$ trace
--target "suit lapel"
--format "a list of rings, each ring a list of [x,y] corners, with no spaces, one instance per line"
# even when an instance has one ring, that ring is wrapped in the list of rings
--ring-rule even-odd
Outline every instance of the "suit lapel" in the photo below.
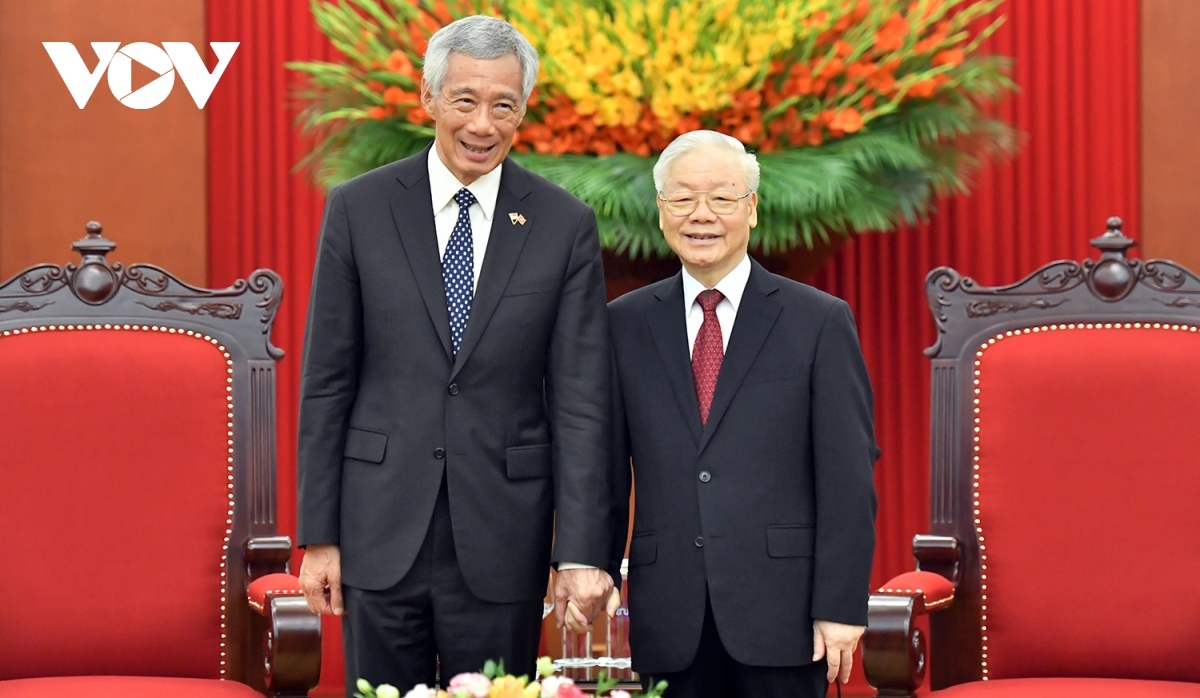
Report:
[[[536,223],[535,218],[522,201],[531,191],[528,180],[523,170],[510,160],[505,159],[490,233],[484,258],[462,342],[451,372],[451,380],[457,375],[482,336],[495,310],[512,274],[530,232]],[[525,224],[513,225],[508,212],[517,212],[524,216]]]
[[[403,167],[396,177],[402,186],[391,199],[390,204],[393,218],[413,276],[448,359],[453,356],[449,328],[449,321],[432,207],[431,193],[428,178],[428,154],[432,144],[419,154],[400,163]]]
[[[730,405],[780,313],[781,304],[769,297],[779,286],[767,271],[751,259],[751,273],[738,309],[731,336],[718,378],[708,418],[698,448],[703,451]]]
[[[680,272],[655,294],[659,302],[647,316],[648,330],[660,355],[667,377],[694,442],[699,443],[701,439],[701,428],[698,403],[691,368],[683,295],[682,272]]]

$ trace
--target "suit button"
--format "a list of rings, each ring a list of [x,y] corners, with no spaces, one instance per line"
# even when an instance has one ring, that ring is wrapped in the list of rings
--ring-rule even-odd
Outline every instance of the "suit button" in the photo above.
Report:
[[[460,393],[459,386],[455,383],[451,383],[448,388],[448,391],[451,396],[456,396]]]
[[[694,541],[696,547],[700,548],[704,547],[704,540],[703,536],[697,536]]]
[[[444,459],[445,455],[445,450],[442,448],[436,448],[433,453],[434,459]]]
[[[699,474],[699,480],[706,483],[711,480],[711,474],[707,471],[701,471]]]

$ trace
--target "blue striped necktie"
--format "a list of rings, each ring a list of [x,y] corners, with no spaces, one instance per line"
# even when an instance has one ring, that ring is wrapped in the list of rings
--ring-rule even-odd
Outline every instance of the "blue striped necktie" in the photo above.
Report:
[[[477,200],[468,189],[463,188],[453,197],[459,208],[457,220],[442,259],[442,267],[453,350],[456,356],[459,349],[470,313],[474,289],[474,265],[472,228],[468,210]]]

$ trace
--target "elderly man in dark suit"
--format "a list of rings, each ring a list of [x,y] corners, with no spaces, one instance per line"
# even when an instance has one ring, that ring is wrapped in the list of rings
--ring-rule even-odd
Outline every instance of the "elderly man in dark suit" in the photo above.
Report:
[[[477,16],[455,21],[432,36],[425,59],[421,100],[436,124],[436,141],[426,151],[347,181],[330,192],[321,234],[304,346],[299,445],[299,543],[306,548],[300,577],[311,608],[343,616],[349,695],[357,678],[394,685],[403,693],[417,683],[433,684],[438,663],[443,678],[481,669],[487,659],[499,659],[515,674],[534,672],[549,565],[560,566],[555,594],[560,618],[571,601],[582,623],[596,613],[613,586],[605,567],[609,552],[608,501],[609,339],[598,232],[593,211],[563,190],[506,159],[538,73],[537,52],[513,27],[496,18]]]
[[[623,296],[609,304],[614,357],[614,527],[617,531],[610,570],[615,575],[626,539],[631,474],[637,482],[628,574],[633,665],[648,683],[668,680],[667,697],[800,698],[825,695],[829,682],[848,679],[853,652],[866,623],[876,504],[872,474],[875,457],[871,389],[848,304],[810,287],[770,273],[746,255],[750,230],[757,222],[758,163],[736,139],[715,132],[699,131],[681,135],[664,151],[654,170],[661,230],[684,266],[675,276]]]

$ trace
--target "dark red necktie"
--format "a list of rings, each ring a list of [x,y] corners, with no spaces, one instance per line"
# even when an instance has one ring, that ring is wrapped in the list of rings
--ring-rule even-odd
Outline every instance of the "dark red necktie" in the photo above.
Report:
[[[706,424],[723,359],[723,343],[722,332],[715,309],[724,296],[717,289],[704,290],[698,295],[697,300],[703,310],[703,321],[697,334],[692,354],[692,367],[702,425]]]

